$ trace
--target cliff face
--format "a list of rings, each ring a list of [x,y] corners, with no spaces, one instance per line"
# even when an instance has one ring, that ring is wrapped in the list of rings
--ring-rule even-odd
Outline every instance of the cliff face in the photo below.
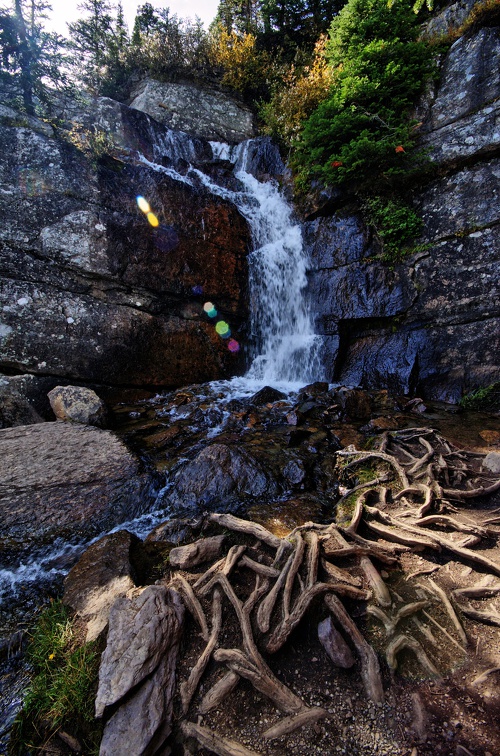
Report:
[[[169,167],[182,171],[188,161],[224,176],[224,164],[213,160],[209,142],[176,136],[144,114],[103,98],[92,102],[85,112],[74,111],[69,115],[83,130],[98,127],[105,149],[96,144],[88,154],[74,147],[64,130],[55,131],[49,124],[19,115],[0,105],[0,298],[0,371],[122,386],[174,386],[218,378],[238,371],[238,357],[230,353],[203,313],[203,302],[210,298],[235,329],[246,321],[248,227],[234,206],[203,187],[171,178]],[[137,206],[136,195],[144,195],[160,223],[153,228]],[[163,162],[167,168],[161,172],[150,161]]]
[[[456,40],[442,63],[440,83],[420,109],[422,140],[436,166],[436,179],[414,195],[414,202],[426,224],[421,241],[429,247],[392,269],[373,259],[378,251],[358,214],[348,207],[304,223],[304,234],[312,263],[310,280],[312,296],[318,310],[318,328],[326,337],[325,357],[330,379],[377,389],[385,387],[404,393],[412,393],[455,402],[466,392],[499,380],[500,309],[500,28],[490,26]]]

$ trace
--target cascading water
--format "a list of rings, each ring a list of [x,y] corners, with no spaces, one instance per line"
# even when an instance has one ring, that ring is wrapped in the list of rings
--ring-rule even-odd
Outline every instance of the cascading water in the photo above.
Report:
[[[234,166],[234,175],[241,187],[238,192],[219,185],[199,169],[191,166],[183,175],[175,168],[181,163],[193,163],[200,155],[200,144],[181,132],[154,133],[154,158],[159,161],[167,157],[173,162],[167,167],[144,160],[150,166],[184,182],[193,183],[196,179],[212,192],[234,203],[248,222],[251,230],[254,248],[249,257],[249,284],[251,308],[251,344],[249,349],[251,361],[246,377],[250,382],[296,387],[324,378],[320,358],[321,338],[314,333],[312,314],[305,293],[307,282],[307,261],[303,247],[300,225],[294,221],[291,208],[281,193],[276,180],[259,181],[252,172],[252,162],[259,157],[259,146],[264,145],[269,151],[269,141],[249,140],[235,147],[216,142],[210,142],[213,158],[231,162]]]
[[[248,222],[251,229],[254,248],[249,257],[251,324],[250,366],[244,378],[214,383],[211,392],[214,402],[219,402],[222,423],[208,432],[207,438],[214,438],[224,427],[224,419],[229,415],[224,406],[232,397],[250,395],[260,387],[270,384],[288,392],[296,390],[306,384],[323,378],[320,356],[321,338],[314,334],[311,312],[305,296],[307,263],[303,248],[300,226],[294,221],[291,208],[282,195],[275,180],[258,181],[254,166],[265,162],[265,157],[279,165],[278,151],[266,140],[250,140],[232,148],[225,144],[194,139],[183,133],[165,129],[150,120],[151,160],[139,154],[139,161],[172,179],[193,185],[201,185],[213,193],[234,203]],[[31,554],[27,563],[12,569],[0,570],[0,601],[16,593],[19,586],[29,583],[50,582],[65,573],[72,553],[76,557],[82,549],[82,544],[59,543],[39,554]],[[215,159],[233,164],[233,189],[217,183],[198,167]],[[142,537],[169,514],[162,510],[144,516],[137,521],[119,525]]]

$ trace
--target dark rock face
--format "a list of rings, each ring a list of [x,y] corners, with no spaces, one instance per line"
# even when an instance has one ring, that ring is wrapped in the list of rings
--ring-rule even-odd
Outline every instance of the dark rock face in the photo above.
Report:
[[[490,384],[500,378],[500,268],[499,261],[500,179],[498,111],[500,91],[499,28],[486,28],[455,41],[443,63],[439,86],[428,106],[421,131],[423,145],[428,148],[442,175],[415,194],[414,203],[425,223],[421,243],[429,246],[390,269],[375,258],[378,251],[356,210],[348,207],[332,216],[319,217],[304,224],[304,238],[311,258],[310,291],[318,313],[318,330],[325,335],[325,362],[330,380],[373,389],[386,388],[396,392],[455,402],[467,391]],[[457,3],[457,13],[466,13],[465,3]]]
[[[204,297],[210,298],[229,321],[234,334],[246,319],[247,255],[249,240],[247,225],[234,206],[200,186],[196,187],[152,168],[144,159],[160,162],[169,151],[179,163],[211,158],[210,146],[201,140],[176,139],[145,115],[103,98],[90,104],[87,113],[74,113],[75,119],[89,129],[93,124],[106,131],[113,157],[86,156],[67,141],[67,131],[55,136],[52,128],[35,119],[15,121],[11,114],[0,112],[1,193],[0,284],[3,307],[0,317],[0,364],[12,371],[64,377],[68,380],[130,386],[169,386],[224,377],[238,371],[238,358],[229,353],[202,312]],[[153,228],[135,203],[138,194],[146,197],[160,224]]]
[[[166,497],[165,501],[171,505],[174,511],[188,511],[194,513],[206,510],[228,511],[241,509],[242,503],[251,501],[266,494],[271,497],[277,494],[278,488],[272,477],[259,462],[245,450],[230,447],[224,444],[212,444],[200,452],[195,458],[180,469],[174,477],[173,489]]]
[[[42,424],[3,429],[0,433],[0,455],[2,459],[3,485],[0,497],[0,509],[2,513],[2,531],[0,539],[0,558],[6,563],[15,560],[18,554],[43,543],[49,543],[59,536],[68,538],[79,536],[87,538],[146,511],[152,500],[152,479],[141,471],[138,461],[113,433],[88,426],[63,423],[42,423]]]

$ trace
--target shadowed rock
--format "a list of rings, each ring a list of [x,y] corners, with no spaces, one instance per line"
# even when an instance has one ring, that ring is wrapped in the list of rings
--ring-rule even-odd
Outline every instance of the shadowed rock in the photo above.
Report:
[[[2,488],[0,494],[0,509],[2,513],[2,531],[0,535],[0,555],[8,563],[22,552],[25,556],[28,548],[51,541],[59,536],[89,538],[147,511],[153,500],[153,486],[151,477],[142,471],[138,460],[113,433],[88,426],[56,422],[0,429],[0,456],[2,460]]]
[[[123,701],[106,724],[100,750],[100,756],[113,756],[124,753],[145,756],[155,753],[170,733],[171,726],[175,671],[183,622],[184,607],[176,591],[160,586],[150,586],[135,595],[119,599],[111,609],[107,646],[102,656],[99,674],[99,686],[96,699],[96,716],[101,717],[107,707]]]
[[[227,510],[242,508],[242,502],[265,495],[270,496],[276,495],[278,486],[269,473],[246,451],[220,444],[214,444],[204,449],[191,461],[176,473],[174,480],[174,490],[167,495],[166,500],[176,509],[198,510],[219,508]]]
[[[331,617],[328,617],[318,625],[318,637],[321,644],[330,658],[336,666],[347,669],[352,667],[355,662],[352,652],[341,635],[336,629],[333,624]]]

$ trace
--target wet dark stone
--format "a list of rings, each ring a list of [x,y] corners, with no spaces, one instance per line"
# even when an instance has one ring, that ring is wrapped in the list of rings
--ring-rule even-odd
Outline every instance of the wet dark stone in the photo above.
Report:
[[[286,394],[274,388],[269,386],[265,386],[250,398],[250,403],[255,406],[262,406],[266,404],[275,402],[287,398]]]
[[[329,384],[326,382],[319,382],[319,381],[308,385],[299,390],[299,395],[305,395],[312,398],[317,398],[328,392],[329,388]]]
[[[344,414],[354,419],[364,419],[370,417],[372,410],[372,404],[370,396],[367,392],[356,389],[343,387],[335,391],[334,396],[335,401],[339,404]]]
[[[301,460],[290,460],[283,470],[283,475],[290,484],[295,485],[302,483],[306,475],[306,472],[303,464]]]
[[[199,530],[196,526],[196,522],[191,519],[185,518],[175,518],[157,526],[150,532],[146,538],[146,543],[156,543],[168,546],[177,546],[192,541],[198,534]]]
[[[172,507],[174,512],[195,512],[207,510],[230,511],[240,511],[249,500],[256,499],[263,496],[272,497],[278,493],[278,486],[270,472],[245,449],[232,447],[219,443],[206,447],[196,457],[181,468],[174,476],[173,489],[165,495],[164,502]]]

